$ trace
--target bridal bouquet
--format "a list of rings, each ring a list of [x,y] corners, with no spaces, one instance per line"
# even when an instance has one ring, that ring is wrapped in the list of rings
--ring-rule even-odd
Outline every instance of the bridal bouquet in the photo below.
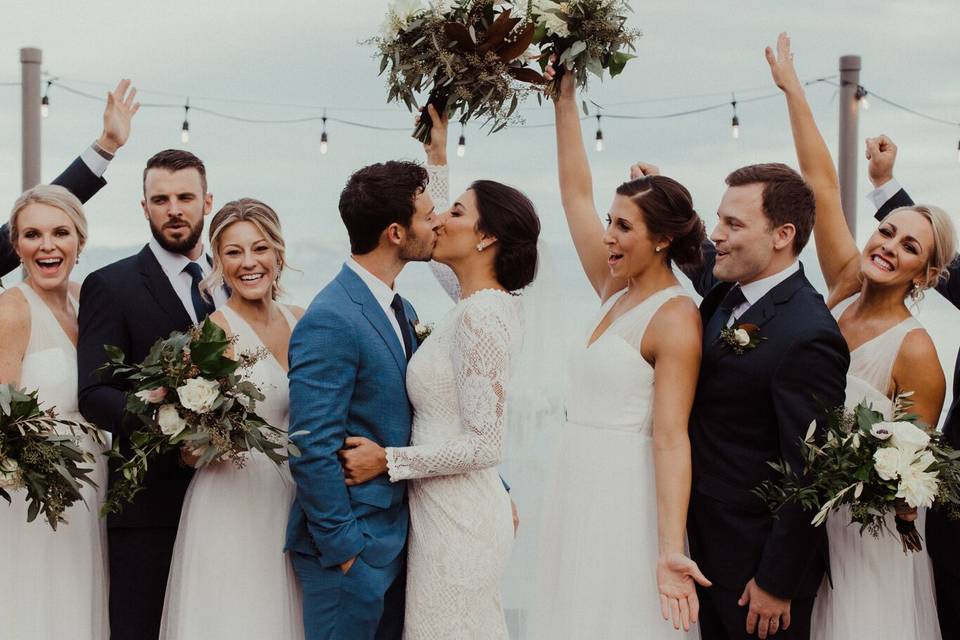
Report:
[[[533,89],[524,85],[545,83],[542,74],[526,65],[540,54],[530,47],[534,39],[535,25],[527,15],[525,2],[505,2],[501,0],[434,0],[430,6],[424,6],[417,0],[396,0],[389,8],[380,34],[369,40],[381,58],[380,74],[388,69],[388,102],[403,102],[411,112],[417,109],[416,93],[429,90],[428,103],[433,104],[439,113],[458,117],[462,124],[473,118],[485,118],[493,133],[513,121],[517,104]],[[424,110],[412,137],[429,143],[431,119]]]
[[[122,349],[105,345],[110,360],[99,370],[128,386],[126,411],[139,417],[146,427],[130,435],[132,454],[128,459],[121,453],[116,443],[109,455],[120,461],[119,471],[121,476],[109,490],[102,513],[119,512],[124,501],[130,502],[140,489],[151,458],[171,450],[186,447],[198,457],[195,467],[199,468],[216,461],[229,460],[241,468],[245,462],[244,452],[258,450],[279,466],[290,456],[300,454],[285,432],[266,423],[256,412],[256,403],[265,399],[258,387],[242,373],[268,354],[264,350],[240,353],[235,360],[226,354],[231,342],[223,330],[207,318],[201,326],[194,326],[189,332],[176,332],[154,344],[145,360],[139,364],[127,364]]]
[[[626,28],[627,14],[632,11],[627,0],[530,0],[530,14],[536,25],[534,41],[539,44],[542,65],[555,55],[557,67],[574,73],[576,85],[583,90],[587,86],[588,72],[602,79],[605,69],[612,78],[622,72],[627,62],[634,57],[635,42],[641,34],[639,30]],[[559,86],[559,74],[546,87],[547,94],[554,95]]]
[[[960,503],[960,453],[943,444],[939,432],[918,425],[916,416],[906,413],[909,393],[899,396],[894,404],[894,419],[890,421],[864,401],[851,411],[842,408],[831,412],[825,443],[815,441],[816,423],[812,423],[801,445],[808,481],[800,478],[783,462],[769,464],[783,477],[778,483],[767,481],[753,491],[775,511],[792,500],[817,513],[812,524],[822,526],[830,513],[848,504],[852,522],[860,524],[860,532],[868,531],[876,538],[886,529],[885,518],[890,511],[902,513],[915,508],[930,507],[935,503],[950,509],[954,516]],[[896,528],[900,535],[904,552],[922,550],[922,542],[914,524],[896,517]]]
[[[81,498],[81,483],[96,486],[93,480],[89,478],[95,458],[93,453],[79,447],[78,436],[82,434],[90,435],[96,443],[104,444],[100,432],[95,428],[85,423],[59,419],[54,409],[42,410],[36,392],[25,392],[7,383],[0,386],[0,495],[11,504],[11,492],[23,490],[29,503],[27,520],[32,523],[42,511],[52,529],[56,530],[58,523],[66,521],[61,514]],[[68,427],[71,433],[61,434],[55,430],[55,426]]]

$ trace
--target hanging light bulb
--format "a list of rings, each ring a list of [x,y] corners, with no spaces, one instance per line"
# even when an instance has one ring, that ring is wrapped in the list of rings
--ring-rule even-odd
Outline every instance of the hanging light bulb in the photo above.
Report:
[[[958,162],[960,162],[960,142],[958,142]]]
[[[731,135],[733,139],[738,139],[740,132],[740,127],[738,115],[736,109],[737,102],[735,98],[735,94],[732,94],[732,99],[731,103],[733,114],[731,124]]]
[[[190,138],[188,117],[189,111],[189,99],[188,97],[185,107],[185,117],[182,125],[181,136],[181,142],[185,144],[189,143]]]
[[[50,86],[52,85],[52,81],[48,81],[44,94],[41,101],[41,115],[43,118],[47,118],[49,114],[49,99],[48,95]]]
[[[855,97],[864,110],[869,110],[870,104],[867,98],[868,93],[863,86],[858,85],[856,92]]]
[[[328,135],[326,131],[326,126],[327,116],[324,114],[321,119],[322,123],[322,129],[320,143],[320,151],[321,155],[326,155],[328,151]]]
[[[461,133],[459,137],[457,148],[457,156],[461,158],[465,156],[465,146],[466,142],[465,140],[465,136],[461,128]]]
[[[600,122],[601,120],[601,115],[599,114],[596,116],[597,120],[597,130],[595,139],[596,143],[595,147],[598,152],[602,152],[604,147],[603,142],[603,135]]]

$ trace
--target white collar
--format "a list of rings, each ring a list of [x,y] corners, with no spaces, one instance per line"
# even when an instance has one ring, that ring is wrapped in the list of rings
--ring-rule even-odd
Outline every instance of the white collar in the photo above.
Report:
[[[180,274],[190,262],[195,262],[201,267],[201,271],[206,274],[210,271],[209,265],[205,259],[205,252],[201,250],[201,258],[195,261],[193,261],[181,254],[174,253],[162,247],[155,238],[151,238],[149,246],[154,255],[157,259],[165,273],[170,277]]]
[[[378,277],[373,274],[364,267],[351,256],[344,264],[355,272],[367,286],[379,304],[385,309],[389,308],[397,292],[390,287]]]
[[[778,285],[800,270],[800,263],[796,259],[791,265],[780,271],[772,275],[750,283],[740,285],[745,298],[750,306],[754,305],[760,299]]]

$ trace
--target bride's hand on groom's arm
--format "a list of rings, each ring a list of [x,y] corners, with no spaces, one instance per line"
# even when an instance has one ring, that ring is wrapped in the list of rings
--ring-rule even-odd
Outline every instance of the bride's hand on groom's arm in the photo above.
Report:
[[[661,610],[664,620],[672,621],[674,628],[689,631],[690,625],[697,622],[699,613],[699,602],[696,590],[697,583],[705,587],[712,586],[711,581],[705,577],[695,562],[681,552],[665,552],[660,555],[657,565],[657,582],[660,595]]]
[[[387,472],[386,452],[384,448],[369,439],[362,437],[346,437],[344,447],[337,453],[343,469],[346,485],[351,486],[361,484]]]

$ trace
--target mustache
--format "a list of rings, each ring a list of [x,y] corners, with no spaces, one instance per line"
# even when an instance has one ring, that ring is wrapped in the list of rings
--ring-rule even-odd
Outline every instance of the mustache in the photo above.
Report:
[[[185,226],[189,228],[191,226],[186,220],[180,219],[174,219],[164,223],[161,228],[165,229],[170,228]]]

